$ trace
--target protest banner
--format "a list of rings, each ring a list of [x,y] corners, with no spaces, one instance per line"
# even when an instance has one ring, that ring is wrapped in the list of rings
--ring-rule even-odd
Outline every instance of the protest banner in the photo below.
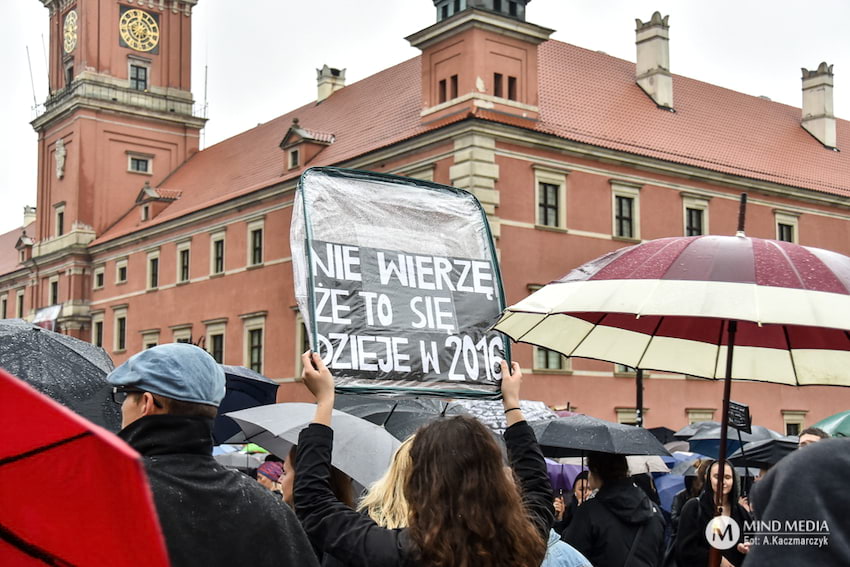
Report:
[[[488,398],[499,397],[500,361],[506,357],[507,342],[502,334],[489,329],[504,307],[502,285],[489,228],[483,209],[471,193],[428,182],[375,173],[333,168],[311,168],[302,175],[295,198],[290,237],[296,296],[313,350],[319,353],[333,374],[339,392],[418,394],[447,397]]]

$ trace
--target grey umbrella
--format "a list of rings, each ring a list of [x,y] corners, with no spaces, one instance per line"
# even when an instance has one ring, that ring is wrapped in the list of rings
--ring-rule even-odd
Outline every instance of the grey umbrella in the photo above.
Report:
[[[669,455],[666,449],[648,430],[638,427],[614,423],[584,415],[574,415],[531,424],[545,457],[556,457],[580,456],[588,451],[627,455]]]
[[[121,422],[120,407],[111,400],[111,386],[106,380],[106,376],[113,368],[113,363],[104,350],[90,343],[65,335],[53,332],[19,319],[0,320],[0,367],[92,422],[114,432],[119,431]]]
[[[464,409],[458,405],[430,398],[409,398],[383,397],[371,395],[337,395],[335,401],[334,408],[364,419],[383,427],[399,440],[403,440],[413,434],[422,426],[444,415],[454,415],[466,413]]]
[[[367,486],[379,478],[387,469],[400,441],[380,426],[341,411],[333,410],[332,423],[334,434],[332,464],[361,485]],[[309,425],[314,416],[316,405],[304,403],[281,403],[232,412],[227,415],[235,421],[243,431],[248,441],[256,443],[280,457],[284,457],[297,442],[300,431]]]

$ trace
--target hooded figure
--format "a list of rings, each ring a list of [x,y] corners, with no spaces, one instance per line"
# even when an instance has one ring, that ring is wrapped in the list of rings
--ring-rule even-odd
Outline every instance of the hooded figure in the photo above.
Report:
[[[718,468],[715,461],[707,464],[703,491],[700,496],[687,501],[681,511],[675,544],[675,554],[678,567],[707,567],[709,558],[709,544],[705,534],[706,527],[715,515],[715,491],[712,479]],[[727,471],[731,471],[731,489],[725,502],[728,506],[729,515],[736,521],[741,529],[738,542],[743,543],[745,522],[749,522],[752,518],[748,511],[738,503],[740,492],[740,480],[731,463],[726,462]],[[735,545],[721,552],[723,557],[733,565],[739,567],[745,558]]]
[[[598,489],[595,497],[589,499],[579,507],[562,537],[586,557],[596,567],[653,567],[659,564],[664,552],[664,521],[660,508],[652,502],[643,490],[635,485],[628,477],[628,468],[625,456],[600,453],[589,453],[588,464],[591,488]]]

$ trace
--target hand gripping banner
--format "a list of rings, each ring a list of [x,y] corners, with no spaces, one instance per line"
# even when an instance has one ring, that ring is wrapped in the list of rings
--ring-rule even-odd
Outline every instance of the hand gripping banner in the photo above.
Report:
[[[389,175],[333,168],[311,168],[301,176],[294,203],[290,236],[296,297],[311,344],[333,373],[338,391],[427,395],[444,397],[499,398],[501,371],[498,363],[510,353],[503,335],[489,329],[504,308],[504,295],[490,230],[483,210],[474,195],[452,187]]]

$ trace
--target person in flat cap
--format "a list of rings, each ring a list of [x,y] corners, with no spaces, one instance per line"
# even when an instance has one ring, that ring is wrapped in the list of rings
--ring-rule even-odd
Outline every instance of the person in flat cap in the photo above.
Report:
[[[212,429],[218,406],[225,395],[225,379],[222,369],[206,351],[191,344],[175,343],[157,346],[136,354],[107,376],[113,387],[113,400],[121,405],[122,428],[118,435],[142,455],[172,566],[177,567],[202,565],[206,567],[244,565],[277,567],[290,566],[318,566],[310,543],[291,509],[271,492],[246,475],[226,468],[212,457]]]

